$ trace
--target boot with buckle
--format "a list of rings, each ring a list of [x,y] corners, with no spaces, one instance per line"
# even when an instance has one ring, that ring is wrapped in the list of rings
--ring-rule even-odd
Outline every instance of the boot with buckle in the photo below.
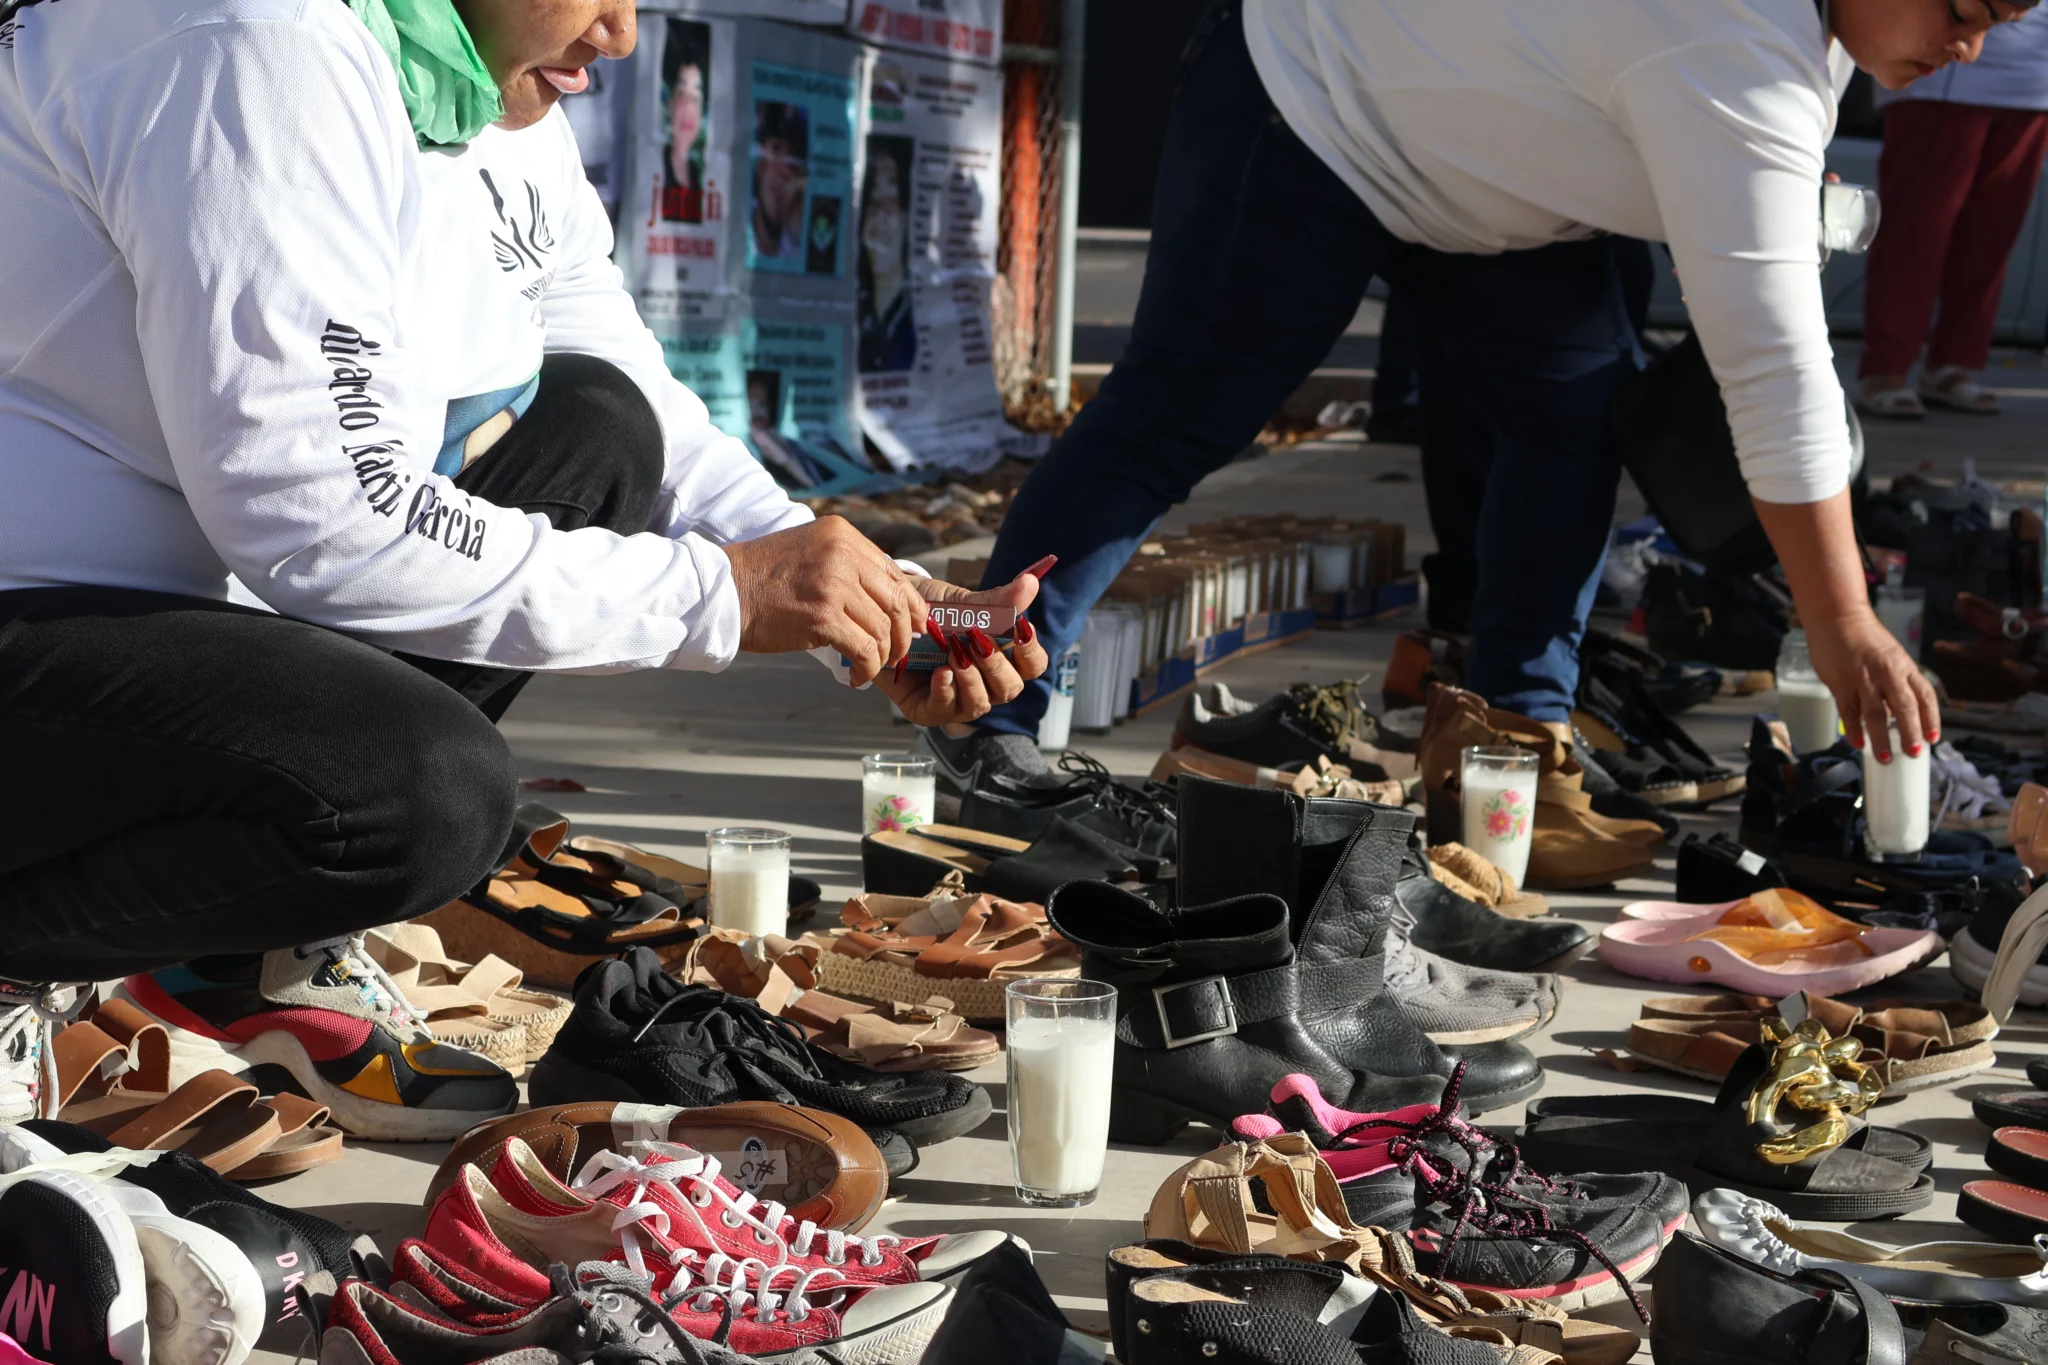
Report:
[[[1394,889],[1417,822],[1410,812],[1359,800],[1302,797],[1292,793],[1183,777],[1180,786],[1180,825],[1185,833],[1179,890],[1184,904],[1208,904],[1247,894],[1277,896],[1289,905],[1290,934],[1298,961],[1309,975],[1342,968],[1367,982],[1361,989],[1318,1006],[1304,995],[1302,1023],[1333,1060],[1361,1076],[1379,1077],[1382,1091],[1415,1089],[1387,1083],[1427,1076],[1447,1080],[1460,1058],[1470,1061],[1464,1093],[1472,1114],[1520,1102],[1542,1087],[1543,1070],[1529,1049],[1508,1041],[1460,1048],[1439,1048],[1411,1021],[1385,983],[1385,937],[1398,908]]]

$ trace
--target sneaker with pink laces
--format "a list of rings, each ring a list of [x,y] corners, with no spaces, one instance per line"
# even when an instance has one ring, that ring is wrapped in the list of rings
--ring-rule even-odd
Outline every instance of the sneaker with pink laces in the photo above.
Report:
[[[734,1259],[830,1270],[849,1280],[867,1284],[897,1284],[953,1278],[1012,1237],[994,1230],[919,1237],[859,1236],[796,1219],[778,1202],[764,1201],[722,1177],[718,1158],[672,1142],[627,1143],[624,1151],[601,1151],[592,1156],[565,1188],[524,1144],[506,1143],[488,1172],[492,1183],[512,1205],[534,1215],[545,1216],[623,1195],[624,1207],[652,1206],[666,1213],[669,1237],[704,1254],[722,1253]]]
[[[557,1262],[576,1266],[578,1277],[606,1274],[600,1267],[614,1263],[658,1294],[666,1315],[692,1337],[720,1341],[748,1356],[777,1357],[809,1347],[828,1346],[848,1365],[913,1358],[937,1329],[952,1294],[950,1285],[923,1282],[880,1286],[857,1282],[833,1268],[778,1265],[689,1246],[672,1236],[668,1210],[619,1186],[598,1202],[570,1193],[580,1207],[565,1204],[541,1214],[516,1206],[472,1165],[434,1201],[423,1240],[443,1264],[452,1261],[469,1269],[468,1284],[514,1306],[537,1306],[555,1292],[545,1267]],[[510,1139],[511,1159],[520,1166],[539,1163],[519,1139]]]

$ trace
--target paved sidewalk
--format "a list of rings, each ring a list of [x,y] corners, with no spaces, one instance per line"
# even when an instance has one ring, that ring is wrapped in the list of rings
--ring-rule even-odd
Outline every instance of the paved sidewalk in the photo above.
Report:
[[[587,794],[544,796],[586,830],[698,860],[704,831],[721,824],[767,823],[795,833],[797,869],[826,884],[826,914],[858,883],[858,756],[907,744],[909,730],[891,724],[880,698],[837,690],[812,661],[746,658],[721,676],[671,673],[535,679],[504,725],[525,777],[571,777],[587,785]],[[991,1225],[1020,1232],[1041,1252],[1039,1266],[1060,1302],[1083,1323],[1100,1323],[1103,1249],[1134,1236],[1156,1185],[1180,1162],[1212,1146],[1215,1135],[1192,1129],[1166,1148],[1114,1150],[1097,1204],[1074,1212],[1025,1210],[1012,1199],[1004,1131],[1001,1064],[974,1074],[994,1090],[999,1112],[977,1133],[930,1150],[870,1230],[918,1233]],[[1168,528],[1227,512],[1290,510],[1405,519],[1413,557],[1430,548],[1415,450],[1345,441],[1305,446],[1236,465],[1210,478]],[[1872,426],[1872,469],[1883,478],[1930,461],[1939,475],[1953,477],[1966,453],[1991,477],[2039,476],[2048,429],[2048,368],[2038,356],[2012,356],[1993,375],[2011,386],[2011,415],[1998,420],[1940,415],[1916,426]],[[1940,1198],[1918,1217],[1856,1227],[1861,1235],[1897,1243],[1956,1235],[1954,1198],[1963,1181],[1980,1172],[1985,1132],[1968,1114],[1969,1094],[2024,1083],[2023,1064],[2048,1052],[2048,1018],[2030,1011],[2001,1037],[1998,1069],[1961,1086],[1887,1102],[1877,1117],[1933,1139]],[[1548,1094],[1657,1091],[1707,1096],[1711,1087],[1655,1071],[1621,1074],[1591,1052],[1618,1045],[1643,996],[1671,991],[1613,973],[1594,958],[1573,966],[1558,1019],[1528,1042],[1549,1070]],[[443,1147],[352,1143],[340,1164],[265,1188],[266,1197],[309,1208],[390,1245],[421,1228],[420,1198]],[[1373,694],[1396,626],[1318,634],[1306,643],[1231,664],[1214,676],[1254,698],[1296,681],[1368,676]],[[1168,740],[1172,708],[1075,741],[1122,775],[1141,776]],[[1554,895],[1555,912],[1599,929],[1630,899],[1669,897],[1669,853],[1654,874],[1599,894]],[[1737,764],[1749,712],[1772,709],[1768,697],[1718,701],[1687,715],[1685,723],[1710,750]],[[1878,993],[1939,1000],[1959,994],[1943,960]],[[1712,814],[1684,817],[1690,830],[1734,829],[1733,802]],[[1519,1122],[1518,1110],[1487,1115],[1488,1125]],[[1623,516],[1641,506],[1624,486]]]

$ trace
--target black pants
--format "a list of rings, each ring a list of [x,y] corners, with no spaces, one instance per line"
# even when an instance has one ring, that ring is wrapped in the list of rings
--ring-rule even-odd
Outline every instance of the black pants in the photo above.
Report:
[[[510,752],[494,725],[528,674],[396,656],[324,628],[217,601],[118,588],[63,587],[0,592],[0,974],[20,982],[109,978],[209,954],[262,951],[424,914],[467,890],[504,858],[518,790]],[[550,356],[529,412],[455,483],[492,503],[545,514],[558,528],[646,529],[659,488],[664,456],[658,423],[640,391],[614,366],[585,356]]]

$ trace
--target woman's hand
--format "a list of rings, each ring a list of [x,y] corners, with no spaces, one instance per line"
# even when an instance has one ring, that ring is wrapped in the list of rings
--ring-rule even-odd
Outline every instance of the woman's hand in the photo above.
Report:
[[[1891,746],[1888,724],[1895,727],[1907,754],[1918,755],[1922,744],[1939,739],[1939,712],[1933,690],[1907,653],[1871,611],[1865,610],[1806,624],[1810,657],[1819,676],[1835,697],[1845,733],[1852,747],[1862,748],[1867,742],[1880,762],[1889,762]]]
[[[1004,587],[976,592],[936,580],[916,580],[916,586],[927,602],[960,603],[1012,607],[1019,613],[1012,646],[1007,657],[984,632],[949,633],[950,663],[928,672],[885,671],[874,680],[877,688],[892,699],[910,722],[924,727],[969,722],[1019,695],[1025,682],[1043,674],[1049,659],[1024,611],[1038,594],[1038,579],[1027,571]]]

